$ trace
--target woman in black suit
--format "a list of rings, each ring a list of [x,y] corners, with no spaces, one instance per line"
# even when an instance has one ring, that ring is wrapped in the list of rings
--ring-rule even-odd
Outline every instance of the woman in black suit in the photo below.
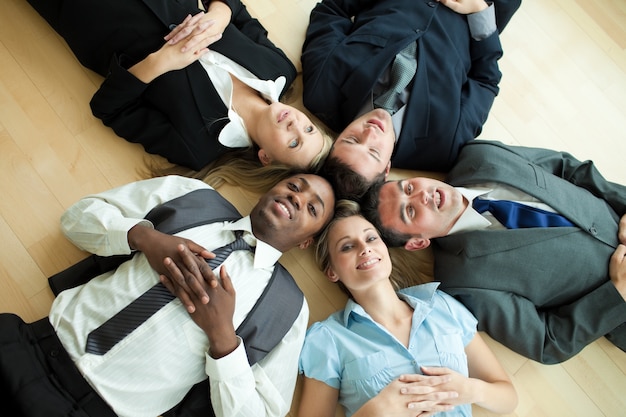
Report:
[[[279,101],[297,75],[294,66],[282,51],[267,38],[267,32],[257,20],[252,18],[239,0],[208,0],[203,4],[193,0],[29,0],[29,2],[66,41],[82,64],[106,78],[90,102],[93,113],[120,136],[132,142],[141,143],[148,152],[164,156],[173,163],[198,171],[221,156],[221,160],[228,160],[229,150],[245,148],[254,153],[256,164],[269,165],[275,164],[306,169],[315,168],[330,148],[331,138],[317,127],[306,114]]]

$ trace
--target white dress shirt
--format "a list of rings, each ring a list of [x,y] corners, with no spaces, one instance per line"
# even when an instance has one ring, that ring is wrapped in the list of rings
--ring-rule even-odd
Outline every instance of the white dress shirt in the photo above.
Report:
[[[208,353],[209,345],[207,336],[192,320],[178,299],[173,300],[102,356],[85,353],[87,335],[159,281],[158,276],[141,252],[114,271],[104,274],[79,287],[63,291],[52,304],[50,320],[64,346],[84,377],[120,416],[158,416],[178,403],[193,385],[209,376],[211,383],[211,400],[217,416],[283,416],[289,411],[296,380],[298,359],[308,321],[308,307],[305,301],[295,323],[279,345],[254,366],[249,367],[243,342],[229,355],[215,361]],[[127,254],[131,252],[127,239],[127,231],[138,223],[151,224],[143,218],[152,207],[197,189],[210,187],[201,181],[176,176],[141,181],[82,199],[65,212],[61,220],[62,228],[67,237],[80,248],[101,255]],[[233,230],[244,230],[244,239],[257,247],[256,251],[235,251],[224,261],[236,291],[236,305],[233,321],[236,329],[265,289],[281,252],[253,236],[249,216],[234,222],[219,222],[193,228],[177,234],[212,250],[235,239]]]

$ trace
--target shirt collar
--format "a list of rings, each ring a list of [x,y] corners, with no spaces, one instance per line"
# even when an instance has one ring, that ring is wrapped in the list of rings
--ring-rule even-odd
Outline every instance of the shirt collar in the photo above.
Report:
[[[432,309],[433,305],[433,297],[440,283],[438,282],[431,282],[402,289],[397,292],[398,296],[414,309],[413,319],[421,322]],[[360,305],[350,298],[348,301],[344,310],[343,319],[344,326],[348,327],[351,316],[356,315],[373,321],[371,317]]]
[[[491,189],[476,188],[478,189],[469,189],[462,187],[455,187],[455,189],[459,191],[469,203],[466,209],[447,234],[449,235],[461,232],[484,229],[490,226],[491,222],[475,210],[473,209],[472,204],[473,200],[478,196],[488,193]]]
[[[254,268],[256,269],[273,267],[278,261],[282,255],[282,252],[263,241],[256,238],[253,233],[251,224],[250,217],[246,216],[232,223],[228,223],[224,226],[224,230],[240,230],[244,231],[244,238],[248,244],[256,247],[254,254]]]

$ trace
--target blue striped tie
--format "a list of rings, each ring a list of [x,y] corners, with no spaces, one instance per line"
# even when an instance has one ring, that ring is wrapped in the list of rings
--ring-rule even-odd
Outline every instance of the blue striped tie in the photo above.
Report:
[[[124,308],[96,329],[89,333],[86,345],[86,352],[99,355],[105,354],[120,341],[138,327],[160,309],[175,298],[163,284],[158,283]],[[206,261],[212,270],[221,265],[232,252],[238,250],[253,250],[243,239],[243,231],[236,231],[236,240],[213,251],[215,258]]]

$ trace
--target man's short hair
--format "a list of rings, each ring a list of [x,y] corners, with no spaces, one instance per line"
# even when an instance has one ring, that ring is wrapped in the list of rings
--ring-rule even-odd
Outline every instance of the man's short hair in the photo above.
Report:
[[[371,186],[368,192],[361,198],[361,211],[364,217],[373,224],[380,234],[382,238],[388,247],[403,247],[412,236],[409,234],[401,233],[389,228],[383,226],[380,215],[379,208],[379,197],[380,191],[383,185],[390,181],[379,181]]]
[[[329,155],[321,169],[320,174],[328,180],[332,185],[335,191],[337,199],[347,199],[359,202],[368,191],[374,184],[383,182],[385,178],[385,173],[384,171],[377,175],[374,179],[370,181],[360,174],[354,171],[352,167],[342,161],[333,155]]]

